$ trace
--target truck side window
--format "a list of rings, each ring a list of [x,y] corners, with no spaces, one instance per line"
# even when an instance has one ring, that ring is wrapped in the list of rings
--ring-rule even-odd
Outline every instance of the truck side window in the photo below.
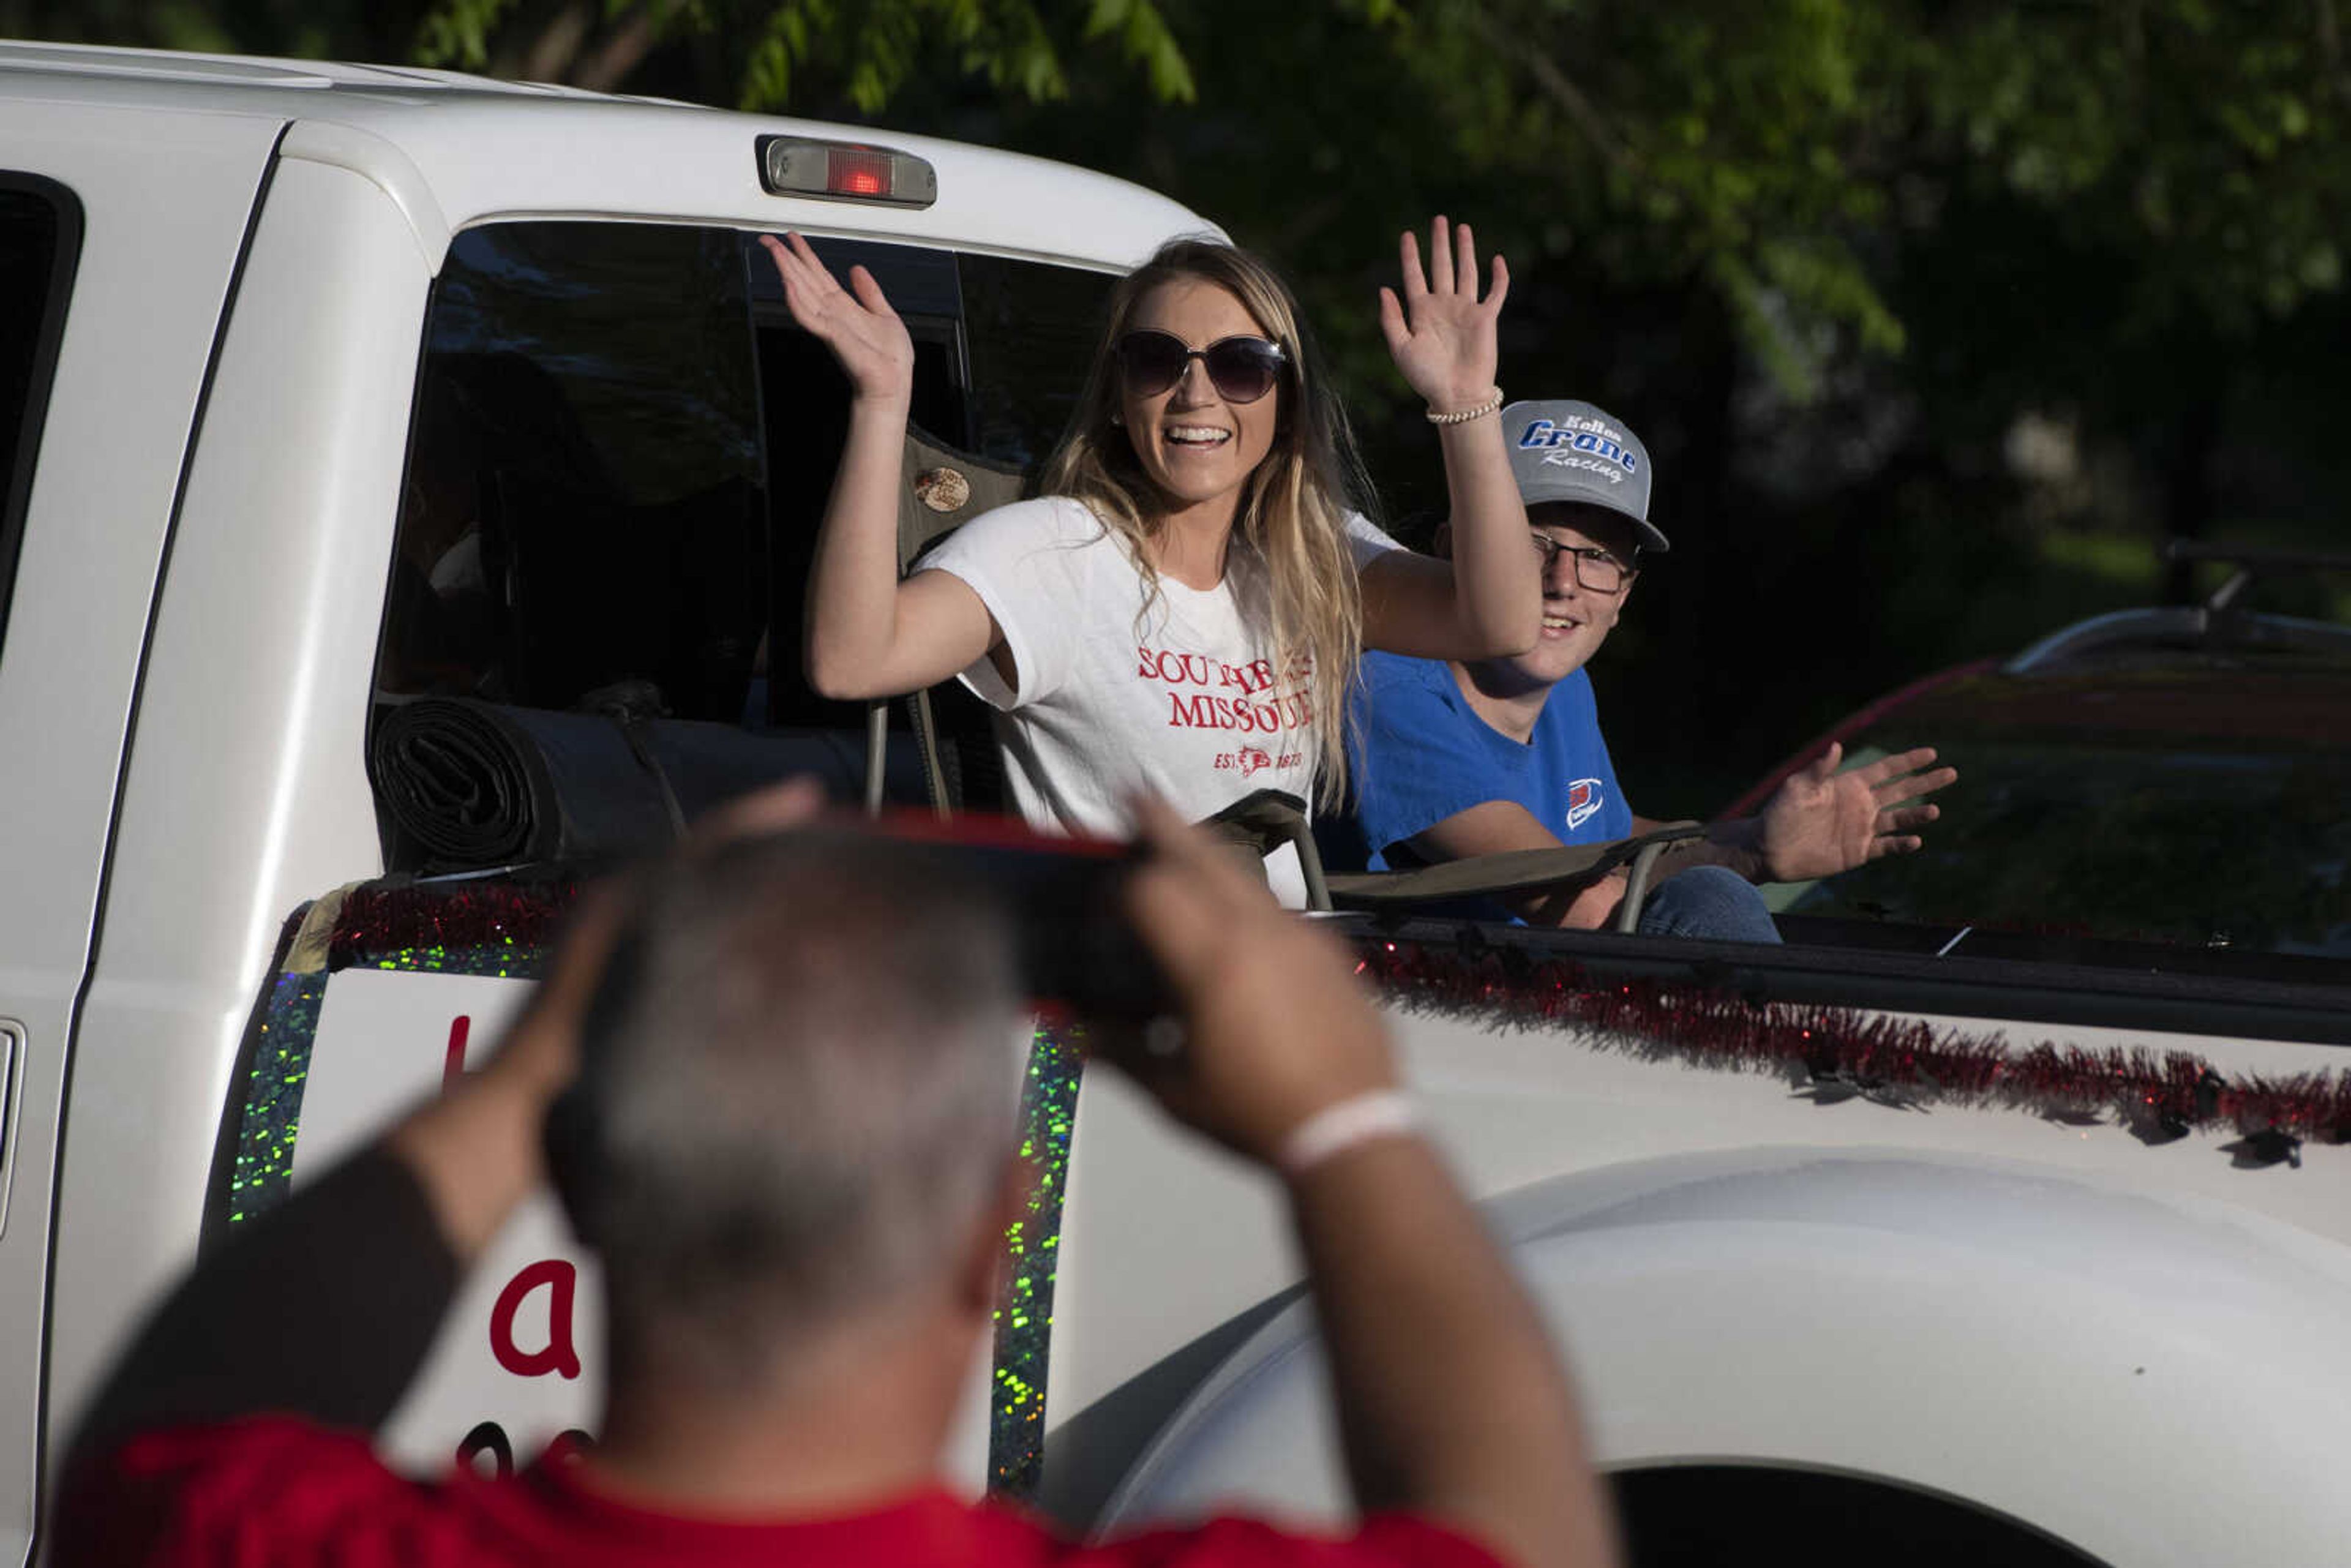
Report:
[[[970,445],[980,456],[1032,468],[1049,455],[1074,413],[1105,319],[1113,277],[1062,266],[967,255],[959,258],[971,384]]]
[[[5,637],[8,605],[39,447],[49,388],[79,246],[81,222],[79,203],[65,186],[38,176],[0,171],[0,637]]]
[[[457,237],[434,293],[423,360],[378,686],[385,695],[466,695],[533,708],[569,709],[596,691],[633,683],[669,716],[735,722],[741,715],[767,614],[764,478],[745,277],[735,235],[726,230],[669,225],[545,222],[485,226]]]
[[[816,772],[840,798],[863,789],[865,706],[818,699],[799,667],[805,575],[848,421],[848,385],[826,350],[790,321],[767,255],[751,234],[705,225],[524,220],[468,230],[454,241],[429,308],[378,663],[368,758],[390,870],[436,873],[643,850],[717,801],[789,772]],[[914,418],[932,440],[1000,465],[1029,468],[1050,451],[1081,391],[1111,278],[1077,268],[964,256],[944,247],[833,238],[815,242],[830,265],[871,267],[907,323],[916,349]],[[989,804],[987,718],[947,700],[939,708],[953,747],[977,760],[950,771],[973,804]],[[903,733],[885,761],[885,794],[909,803],[925,798],[923,769]]]

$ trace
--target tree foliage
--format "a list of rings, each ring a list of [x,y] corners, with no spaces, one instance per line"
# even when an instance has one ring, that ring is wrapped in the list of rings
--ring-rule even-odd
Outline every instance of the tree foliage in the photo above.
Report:
[[[1910,328],[1888,298],[1882,260],[1911,234],[1937,231],[1954,195],[2045,214],[2082,253],[2109,256],[2134,330],[2157,331],[2189,312],[2239,334],[2338,287],[2351,169],[2343,137],[2351,97],[2331,0],[2130,0],[2111,4],[1952,4],[1938,0],[1699,0],[1657,7],[1573,0],[1424,0],[1388,20],[1398,68],[1439,143],[1466,165],[1506,177],[1551,215],[1551,249],[1579,234],[1612,277],[1702,277],[1723,294],[1756,347],[1792,390],[1815,388],[1823,331],[1846,334],[1870,352],[1898,353]]]
[[[2350,401],[2332,344],[2351,319],[2343,287],[2351,198],[2351,91],[2336,0],[0,0],[0,30],[33,37],[435,63],[516,77],[888,125],[1058,157],[1138,180],[1182,200],[1274,259],[1295,282],[1399,510],[1443,504],[1424,425],[1382,349],[1370,306],[1393,269],[1396,230],[1437,210],[1468,219],[1514,266],[1501,375],[1512,395],[1592,395],[1634,423],[1658,458],[1658,506],[1677,546],[1610,643],[1613,729],[1709,783],[1677,799],[1635,788],[1645,810],[1702,810],[1812,726],[1922,667],[2004,647],[2127,591],[2094,563],[2151,559],[2152,536],[2245,527],[2325,540],[2351,494]],[[2020,431],[2065,459],[2037,478],[2018,466]]]
[[[2351,167],[2344,141],[2351,99],[2335,0],[1692,0],[1655,6],[1571,0],[419,0],[414,8],[338,0],[183,0],[159,7],[107,0],[0,0],[0,25],[37,36],[305,53],[397,54],[430,65],[680,96],[746,108],[935,121],[995,110],[999,129],[1134,174],[1178,141],[1290,170],[1378,153],[1357,185],[1508,203],[1499,231],[1528,256],[1563,256],[1614,287],[1694,284],[1714,292],[1783,390],[1810,396],[1837,353],[1900,354],[1913,332],[1886,273],[1888,256],[1949,218],[2006,207],[2044,217],[2069,249],[2109,265],[2123,330],[2155,335],[2189,315],[2221,335],[2244,334],[2340,288]],[[1289,214],[1198,192],[1194,199],[1242,229],[1290,226]]]
[[[585,85],[613,87],[664,45],[690,47],[707,69],[695,96],[747,110],[799,109],[809,98],[836,98],[862,115],[879,114],[914,82],[967,78],[1015,99],[1039,103],[1068,97],[1071,61],[1105,56],[1139,74],[1161,101],[1187,102],[1196,94],[1187,61],[1152,0],[1088,0],[1081,17],[1028,0],[569,0],[551,7],[517,0],[436,0],[419,24],[416,50],[423,62],[480,71],[516,58],[550,68],[545,74],[592,77]]]

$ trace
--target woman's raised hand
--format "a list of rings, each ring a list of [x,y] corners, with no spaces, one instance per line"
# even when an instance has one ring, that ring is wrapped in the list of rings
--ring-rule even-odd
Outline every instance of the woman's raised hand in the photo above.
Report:
[[[759,236],[778,268],[789,309],[795,321],[831,348],[860,399],[911,402],[914,355],[910,336],[871,274],[861,265],[850,269],[850,290],[843,289],[799,233],[790,233],[781,241],[770,234]]]
[[[1429,264],[1425,273],[1416,235],[1407,230],[1401,239],[1402,293],[1384,287],[1380,292],[1380,323],[1395,361],[1410,385],[1438,413],[1451,412],[1486,402],[1494,388],[1498,356],[1496,322],[1508,288],[1507,267],[1499,254],[1492,258],[1490,285],[1480,301],[1475,244],[1468,225],[1452,225],[1441,214],[1432,221]]]

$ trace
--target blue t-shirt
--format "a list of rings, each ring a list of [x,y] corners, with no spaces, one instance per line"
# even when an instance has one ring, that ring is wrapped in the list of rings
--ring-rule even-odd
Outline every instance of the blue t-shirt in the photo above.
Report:
[[[1515,800],[1566,844],[1613,841],[1633,835],[1633,814],[1621,795],[1597,718],[1596,705],[1587,674],[1580,668],[1552,688],[1530,740],[1523,744],[1493,728],[1469,706],[1447,663],[1366,651],[1362,659],[1362,684],[1353,709],[1353,773],[1357,821],[1370,850],[1370,869],[1393,870],[1385,852],[1442,821],[1489,800]],[[1420,863],[1407,850],[1401,858],[1405,867]]]

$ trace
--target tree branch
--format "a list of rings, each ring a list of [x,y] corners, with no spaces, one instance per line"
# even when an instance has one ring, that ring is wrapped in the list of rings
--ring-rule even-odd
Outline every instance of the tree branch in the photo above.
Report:
[[[2320,53],[2325,71],[2336,93],[2351,99],[2351,78],[2345,76],[2341,35],[2335,0],[2316,0],[2315,14]]]
[[[1599,152],[1620,170],[1637,169],[1639,160],[1631,148],[1614,133],[1605,119],[1581,88],[1543,51],[1528,48],[1523,40],[1511,38],[1481,7],[1470,6],[1464,11],[1472,29],[1498,58],[1523,58],[1537,86],[1566,112]]]
[[[660,37],[659,20],[652,5],[639,5],[631,8],[615,29],[577,67],[571,84],[595,91],[614,91],[644,58]]]
[[[570,68],[586,39],[593,18],[588,0],[570,0],[543,26],[518,63],[521,79],[542,82],[560,82]]]

